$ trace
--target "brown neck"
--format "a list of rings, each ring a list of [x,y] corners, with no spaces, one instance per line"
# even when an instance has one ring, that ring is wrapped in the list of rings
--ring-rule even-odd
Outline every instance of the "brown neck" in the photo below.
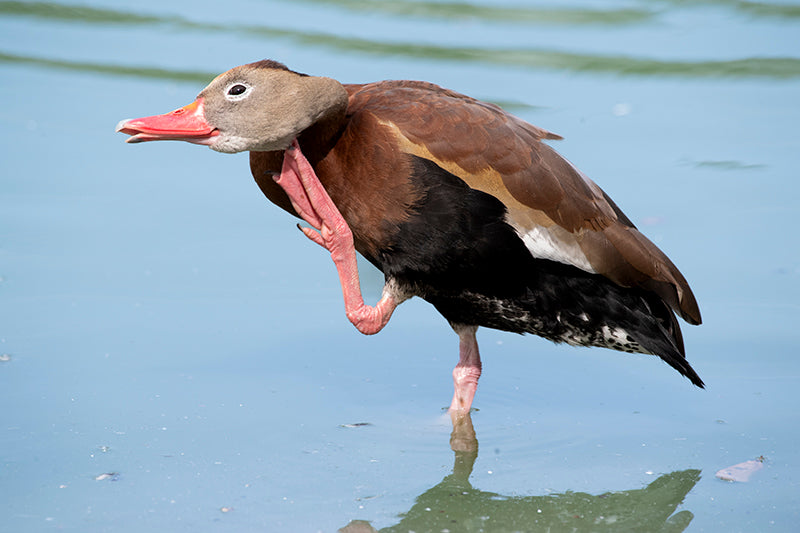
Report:
[[[313,124],[299,135],[298,140],[301,150],[313,167],[326,156],[335,145],[344,128],[346,108],[343,108],[332,113]],[[250,154],[250,162],[251,172],[260,189],[270,201],[292,214],[297,216],[287,196],[281,187],[274,182],[273,173],[281,173],[284,151],[261,152],[253,151]]]
[[[333,111],[313,124],[298,136],[298,142],[303,153],[313,166],[324,158],[335,145],[339,138],[344,128],[346,108],[341,108]]]

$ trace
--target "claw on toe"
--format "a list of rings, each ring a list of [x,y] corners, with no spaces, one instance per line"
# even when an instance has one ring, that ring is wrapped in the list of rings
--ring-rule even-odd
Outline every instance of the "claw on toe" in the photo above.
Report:
[[[297,228],[308,238],[325,249],[329,249],[322,237],[318,232],[310,228],[299,225],[301,224],[296,224]]]

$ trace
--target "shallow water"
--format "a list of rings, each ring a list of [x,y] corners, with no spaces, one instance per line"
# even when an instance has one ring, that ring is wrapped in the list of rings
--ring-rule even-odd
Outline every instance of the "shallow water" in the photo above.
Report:
[[[794,531],[800,516],[800,359],[800,245],[794,231],[800,197],[796,176],[800,114],[800,4],[788,2],[700,1],[447,2],[354,0],[250,1],[226,7],[198,6],[196,2],[0,2],[0,384],[4,407],[0,422],[0,531],[337,531],[558,531]],[[702,327],[684,327],[688,357],[709,387],[701,392],[653,357],[556,346],[537,338],[479,331],[485,367],[470,428],[459,426],[451,449],[452,422],[442,410],[449,402],[458,339],[430,306],[417,299],[404,304],[379,336],[362,337],[345,320],[335,271],[324,253],[297,233],[292,219],[264,199],[249,176],[246,155],[227,156],[178,142],[130,146],[112,129],[119,119],[168,111],[191,101],[210,78],[230,67],[268,56],[297,70],[353,82],[392,78],[425,79],[501,105],[529,121],[565,136],[555,147],[601,185],[643,231],[669,254],[692,284],[705,318]],[[717,470],[764,455],[764,468],[745,484],[715,479]],[[370,302],[380,295],[381,274],[366,265],[361,277]]]

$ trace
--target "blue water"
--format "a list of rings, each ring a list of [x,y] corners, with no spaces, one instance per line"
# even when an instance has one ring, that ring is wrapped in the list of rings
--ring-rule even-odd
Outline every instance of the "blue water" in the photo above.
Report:
[[[0,1],[0,438],[0,532],[281,531],[428,531],[620,531],[795,531],[800,517],[800,305],[800,243],[793,232],[800,209],[797,156],[800,151],[800,3],[709,1],[436,2],[347,0],[263,1],[199,7],[195,1],[130,3],[91,1],[79,4]],[[467,452],[450,449],[451,422],[441,408],[449,406],[458,341],[444,320],[420,299],[404,303],[381,334],[364,338],[345,320],[336,272],[326,254],[298,233],[291,218],[265,200],[250,177],[246,154],[228,156],[179,142],[128,146],[113,127],[122,118],[166,112],[189,102],[216,73],[267,56],[295,69],[352,83],[397,77],[428,80],[501,105],[533,123],[565,136],[553,146],[601,185],[645,233],[669,254],[690,281],[703,311],[704,325],[684,328],[688,357],[709,387],[699,391],[655,358],[553,345],[537,338],[480,330],[484,367]],[[716,470],[764,455],[764,468],[745,484],[716,480]],[[361,278],[369,302],[380,296],[381,274],[364,264]]]

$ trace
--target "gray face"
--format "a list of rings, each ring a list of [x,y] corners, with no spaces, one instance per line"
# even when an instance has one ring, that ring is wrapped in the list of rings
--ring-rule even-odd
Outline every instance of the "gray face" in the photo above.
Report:
[[[230,70],[214,79],[198,96],[204,100],[204,112],[207,122],[219,130],[219,135],[210,146],[214,150],[227,153],[246,151],[264,151],[283,150],[304,130],[327,114],[341,111],[347,106],[347,94],[341,84],[330,78],[303,76],[290,71],[244,65]]]

